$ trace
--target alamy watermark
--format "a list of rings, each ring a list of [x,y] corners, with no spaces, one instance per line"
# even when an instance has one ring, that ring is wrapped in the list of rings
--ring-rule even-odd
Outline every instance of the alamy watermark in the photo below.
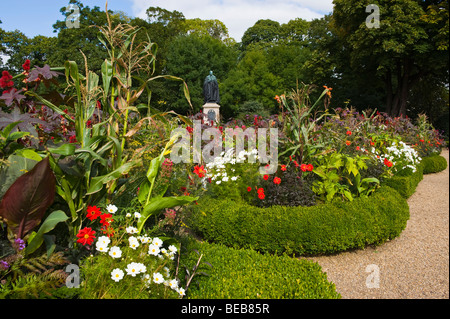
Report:
[[[70,13],[66,19],[65,21],[67,28],[71,29],[74,28],[80,28],[80,9],[77,5],[73,4],[69,4],[66,8],[65,13]]]
[[[378,265],[374,264],[370,264],[366,266],[365,272],[371,273],[366,277],[366,287],[370,289],[371,288],[379,288],[380,286],[380,269]]]
[[[380,10],[378,6],[374,4],[370,4],[366,7],[365,12],[367,13],[371,13],[367,16],[366,20],[366,24],[367,28],[380,28]]]
[[[224,137],[220,128],[212,127],[206,128],[202,132],[201,121],[197,120],[193,122],[192,139],[191,145],[191,135],[186,128],[177,128],[171,132],[171,139],[178,139],[174,142],[170,156],[171,160],[176,164],[181,162],[186,163],[213,163],[216,157],[219,157],[222,152],[228,153],[234,150],[235,156],[245,150],[245,142],[247,139],[247,152],[253,154],[247,158],[249,163],[255,163],[258,158],[260,164],[267,164],[259,169],[261,174],[272,174],[277,171],[278,161],[278,128],[261,128],[255,129],[250,127],[243,129],[239,127],[233,128],[224,128]],[[202,141],[208,143],[202,147]],[[257,152],[252,151],[257,150]]]

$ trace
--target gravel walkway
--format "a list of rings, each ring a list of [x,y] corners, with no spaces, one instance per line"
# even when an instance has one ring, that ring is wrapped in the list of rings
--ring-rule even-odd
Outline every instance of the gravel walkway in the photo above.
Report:
[[[380,246],[341,253],[336,255],[307,258],[319,263],[327,274],[329,280],[336,284],[336,289],[344,299],[449,299],[449,167],[444,171],[439,173],[424,175],[424,179],[420,182],[415,193],[407,200],[410,207],[410,218],[405,229],[399,237]],[[449,150],[444,150],[441,155],[449,161]]]

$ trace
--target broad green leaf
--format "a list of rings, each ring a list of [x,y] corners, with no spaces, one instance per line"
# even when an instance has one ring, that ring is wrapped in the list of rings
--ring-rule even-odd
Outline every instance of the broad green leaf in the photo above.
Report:
[[[74,155],[76,147],[75,148],[75,144],[64,144],[56,148],[48,148],[48,151],[53,154],[57,154],[67,156]]]
[[[145,223],[149,217],[160,212],[162,209],[171,208],[177,206],[181,206],[192,202],[198,200],[199,197],[183,196],[178,197],[156,197],[152,198],[146,206],[144,206],[143,211],[137,225],[138,227],[138,233],[140,233]]]
[[[44,235],[54,229],[58,223],[66,221],[68,217],[63,211],[58,210],[51,213],[40,226],[39,229],[32,238],[29,239],[27,246],[25,251],[27,255],[31,254],[37,249],[41,246],[44,240]]]
[[[117,179],[123,175],[129,172],[135,164],[134,162],[129,162],[124,164],[115,170],[105,175],[91,178],[91,182],[89,188],[87,191],[86,195],[90,195],[97,192],[101,190],[104,184],[108,183],[110,181]]]

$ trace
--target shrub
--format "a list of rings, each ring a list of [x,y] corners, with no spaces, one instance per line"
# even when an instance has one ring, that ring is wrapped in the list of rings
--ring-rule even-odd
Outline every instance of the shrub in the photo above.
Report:
[[[181,262],[186,264],[190,268],[195,265],[199,256],[191,252],[195,249],[204,256],[202,260],[207,261],[212,267],[202,265],[198,268],[198,272],[204,272],[209,276],[196,276],[187,290],[187,297],[191,299],[255,299],[259,298],[270,299],[337,299],[341,297],[335,290],[335,285],[327,280],[327,276],[318,264],[304,259],[300,260],[285,256],[279,256],[263,255],[252,250],[234,249],[220,245],[196,242],[189,245],[190,254],[183,255]]]
[[[198,205],[192,208],[188,224],[206,240],[211,241],[235,248],[250,248],[265,253],[283,253],[305,255],[330,254],[356,248],[363,248],[368,245],[375,244],[380,244],[399,235],[404,228],[409,217],[409,208],[407,202],[399,193],[388,187],[382,186],[372,196],[357,198],[351,202],[334,201],[329,203],[308,207],[296,207],[274,206],[267,208],[254,207],[242,201],[223,199],[202,198]]]
[[[427,174],[440,172],[446,169],[448,165],[447,160],[443,157],[439,155],[436,155],[432,156],[423,158],[422,162],[423,168],[423,174]]]
[[[409,175],[395,176],[391,177],[393,178],[386,179],[384,183],[388,186],[396,190],[399,194],[405,198],[409,198],[415,191],[418,184],[423,178],[423,164],[418,164],[416,172]]]

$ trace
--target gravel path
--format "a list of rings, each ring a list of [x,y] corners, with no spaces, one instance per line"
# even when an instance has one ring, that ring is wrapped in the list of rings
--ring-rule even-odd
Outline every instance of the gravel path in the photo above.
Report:
[[[424,175],[424,179],[420,182],[415,193],[407,200],[410,207],[410,218],[405,229],[399,237],[380,246],[341,253],[336,255],[307,258],[319,263],[327,274],[329,280],[336,284],[336,289],[344,299],[449,299],[449,167],[444,171],[439,173]],[[441,155],[449,161],[449,150],[444,150]]]

